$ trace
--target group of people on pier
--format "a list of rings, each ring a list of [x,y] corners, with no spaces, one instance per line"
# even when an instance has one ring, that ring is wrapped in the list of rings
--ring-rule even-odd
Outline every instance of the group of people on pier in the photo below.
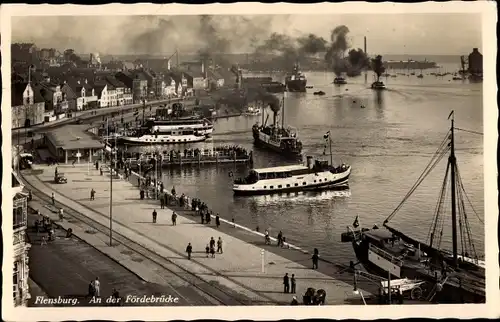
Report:
[[[250,152],[244,148],[239,146],[224,146],[220,147],[216,147],[212,149],[208,149],[192,148],[181,150],[160,151],[152,153],[131,153],[123,152],[121,156],[118,157],[119,160],[129,163],[140,160],[147,161],[157,158],[159,161],[168,162],[173,162],[182,159],[199,159],[203,160],[205,158],[226,157],[247,158],[250,156]]]

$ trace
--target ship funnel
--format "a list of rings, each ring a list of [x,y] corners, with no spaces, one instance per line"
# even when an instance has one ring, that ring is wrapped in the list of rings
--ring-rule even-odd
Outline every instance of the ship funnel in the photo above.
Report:
[[[312,156],[307,156],[307,166],[309,169],[313,169],[314,163],[314,161]]]

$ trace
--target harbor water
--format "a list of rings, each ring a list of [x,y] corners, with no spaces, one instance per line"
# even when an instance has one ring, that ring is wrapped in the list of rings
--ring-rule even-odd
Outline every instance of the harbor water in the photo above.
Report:
[[[362,227],[370,228],[376,223],[380,228],[383,222],[399,204],[428,164],[450,127],[449,114],[454,109],[456,127],[483,133],[482,83],[452,80],[452,76],[436,77],[424,70],[424,79],[411,76],[383,77],[388,90],[377,92],[369,89],[373,75],[348,78],[348,85],[331,85],[334,77],[331,73],[307,72],[308,84],[314,87],[306,93],[289,93],[285,100],[285,123],[298,129],[304,154],[330,160],[329,148],[322,136],[329,130],[331,134],[333,162],[351,164],[352,170],[348,190],[249,197],[233,197],[232,182],[235,177],[244,176],[248,170],[245,166],[225,166],[187,167],[163,170],[163,181],[167,190],[174,186],[177,192],[199,198],[222,217],[250,228],[269,229],[274,237],[281,229],[288,242],[309,250],[318,248],[322,257],[343,264],[356,259],[351,245],[340,243],[340,236],[358,215]],[[481,135],[456,130],[456,152],[459,170],[468,196],[476,213],[467,203],[466,208],[477,253],[481,257],[484,252],[484,224],[483,151],[483,139]],[[426,241],[434,215],[445,172],[447,157],[441,162],[420,186],[391,221],[391,225],[416,238]],[[221,145],[239,145],[254,151],[254,167],[266,167],[294,163],[283,159],[274,153],[256,149],[253,145],[251,130],[253,124],[262,120],[261,116],[242,116],[217,120],[212,140],[203,144],[207,147]],[[451,217],[449,203],[444,218],[443,248],[451,249]],[[172,146],[132,147],[138,151],[171,150]],[[326,92],[324,96],[312,95],[316,91]]]

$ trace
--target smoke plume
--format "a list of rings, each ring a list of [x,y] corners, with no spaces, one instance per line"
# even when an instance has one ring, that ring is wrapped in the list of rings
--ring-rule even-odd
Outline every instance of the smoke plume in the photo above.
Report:
[[[260,101],[261,100],[264,104],[264,105],[268,105],[271,110],[275,113],[279,112],[281,108],[280,101],[276,96],[270,93],[264,91],[260,91],[258,96]]]
[[[12,17],[12,42],[32,42],[41,48],[55,48],[61,52],[68,48],[74,48],[77,53],[87,53],[98,52],[102,54],[141,55],[145,54],[154,55],[166,55],[178,50],[181,54],[194,53],[205,56],[223,52],[237,53],[253,51],[256,44],[267,38],[270,30],[283,23],[287,16],[231,16],[225,15],[209,16],[205,15],[159,16],[142,16],[48,16]],[[94,34],[97,27],[99,31],[99,37]]]
[[[351,49],[348,53],[347,57],[345,57],[345,52],[349,49],[350,45],[348,39],[349,30],[347,26],[342,25],[336,27],[332,30],[330,39],[331,43],[328,47],[325,56],[325,60],[336,76],[341,76],[344,72],[349,76],[357,76],[361,74],[362,70],[369,66],[369,59],[362,49]]]

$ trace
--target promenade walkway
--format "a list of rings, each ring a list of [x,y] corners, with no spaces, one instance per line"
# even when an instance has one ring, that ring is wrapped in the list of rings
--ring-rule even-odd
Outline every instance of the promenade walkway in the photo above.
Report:
[[[283,277],[285,273],[294,274],[297,280],[297,296],[299,301],[307,288],[323,289],[327,292],[326,304],[345,304],[357,299],[359,295],[353,294],[353,286],[310,268],[310,254],[303,254],[302,261],[295,262],[268,251],[261,257],[262,248],[257,245],[248,243],[210,227],[200,224],[197,217],[182,215],[178,217],[176,226],[171,226],[171,209],[161,209],[155,200],[140,200],[138,190],[133,183],[122,180],[113,180],[113,229],[199,276],[209,283],[225,287],[252,300],[252,304],[289,304],[293,295],[283,293]],[[109,176],[102,176],[93,168],[89,174],[86,166],[59,166],[59,172],[63,172],[68,179],[68,184],[56,185],[52,183],[54,167],[36,166],[39,171],[37,175],[25,176],[33,185],[45,191],[49,196],[53,191],[58,201],[105,225],[109,223]],[[204,249],[212,236],[215,240],[222,237],[224,254],[216,254],[215,258],[207,258]],[[192,261],[186,258],[185,249],[189,242],[193,245],[194,255]],[[158,213],[158,220],[156,224],[152,224],[152,212],[155,208]],[[90,189],[96,190],[95,200],[90,200]],[[366,296],[370,293],[363,291]]]

